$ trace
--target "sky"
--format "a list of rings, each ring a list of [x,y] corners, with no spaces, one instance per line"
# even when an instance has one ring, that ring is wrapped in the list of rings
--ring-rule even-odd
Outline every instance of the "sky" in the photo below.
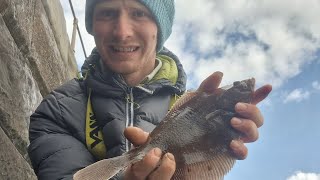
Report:
[[[231,171],[226,176],[224,180],[320,180],[320,69],[320,0],[195,0],[176,0],[176,15],[172,34],[164,45],[179,57],[188,75],[188,89],[195,89],[207,76],[216,71],[220,71],[224,73],[222,85],[226,85],[238,80],[254,77],[258,87],[267,84],[273,85],[273,90],[266,100],[258,105],[265,119],[264,125],[259,129],[260,135],[258,142],[247,144],[249,151],[247,159],[238,161]],[[80,28],[85,44],[87,54],[89,54],[94,46],[93,36],[87,34],[84,25],[84,14],[85,0],[73,1]],[[68,1],[60,0],[65,12],[66,21],[68,33],[71,34],[72,30],[73,19]],[[77,38],[76,57],[79,68],[85,59],[82,52],[79,39]]]

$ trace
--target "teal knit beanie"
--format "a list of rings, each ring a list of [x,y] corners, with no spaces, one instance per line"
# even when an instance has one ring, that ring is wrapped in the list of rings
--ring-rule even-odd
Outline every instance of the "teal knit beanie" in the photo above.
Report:
[[[146,6],[150,11],[152,13],[157,24],[158,29],[157,42],[157,52],[161,51],[163,47],[164,42],[168,39],[172,31],[172,28],[175,11],[174,2],[174,0],[139,0],[139,2]],[[86,28],[89,34],[92,34],[92,29],[93,11],[96,3],[102,0],[86,0],[85,19]]]

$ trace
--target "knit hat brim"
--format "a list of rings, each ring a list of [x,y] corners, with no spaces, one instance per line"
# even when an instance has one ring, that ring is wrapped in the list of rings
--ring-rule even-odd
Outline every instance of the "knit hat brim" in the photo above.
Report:
[[[161,51],[166,40],[168,39],[172,32],[173,21],[175,12],[174,1],[175,0],[139,0],[139,2],[149,9],[153,16],[158,28],[157,40],[157,44],[156,48],[157,52]],[[93,19],[93,13],[95,5],[102,0],[86,0],[85,15],[85,23],[87,32],[92,35]]]

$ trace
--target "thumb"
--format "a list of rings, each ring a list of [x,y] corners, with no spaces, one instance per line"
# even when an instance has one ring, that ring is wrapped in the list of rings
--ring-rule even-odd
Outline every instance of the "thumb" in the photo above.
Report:
[[[127,139],[135,146],[139,146],[147,142],[148,136],[149,138],[149,133],[145,132],[141,129],[136,127],[129,127],[125,129],[124,134]]]
[[[221,82],[223,75],[223,73],[218,71],[216,72],[215,72],[205,79],[201,84],[198,89],[198,91],[203,92],[209,93],[212,92],[218,88]]]
[[[257,104],[266,98],[272,90],[272,86],[268,84],[266,85],[265,85],[258,89],[254,92],[254,96],[252,97],[254,97],[252,101],[253,102],[251,103],[256,105]]]

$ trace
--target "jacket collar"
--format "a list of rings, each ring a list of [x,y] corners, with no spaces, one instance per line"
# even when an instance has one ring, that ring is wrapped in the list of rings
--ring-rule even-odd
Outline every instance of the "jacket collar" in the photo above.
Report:
[[[121,95],[126,92],[129,88],[123,80],[119,75],[108,70],[103,66],[100,55],[95,47],[90,56],[86,60],[83,65],[81,69],[82,74],[85,79],[85,83],[87,88],[91,88],[93,93],[98,93],[103,95],[112,96],[117,96]],[[141,84],[136,88],[149,93],[153,93],[158,91],[164,89],[171,91],[176,94],[181,95],[185,91],[186,85],[186,75],[183,69],[182,65],[176,55],[175,55],[167,49],[163,47],[163,50],[157,54],[157,58],[158,58],[163,62],[162,66],[156,75],[149,81],[147,83]]]

